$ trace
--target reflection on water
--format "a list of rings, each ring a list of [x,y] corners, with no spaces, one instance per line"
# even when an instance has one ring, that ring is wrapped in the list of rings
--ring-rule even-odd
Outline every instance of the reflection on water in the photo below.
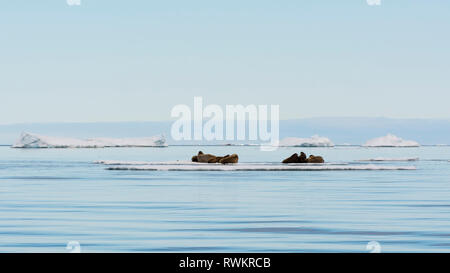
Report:
[[[331,252],[367,252],[367,243],[371,241],[379,242],[383,252],[413,252],[418,251],[447,252],[450,248],[450,147],[428,147],[400,149],[347,147],[325,148],[283,148],[273,152],[262,152],[256,147],[188,147],[179,146],[163,149],[142,148],[18,150],[0,146],[0,252],[67,252],[66,246],[69,241],[79,241],[83,252],[117,252],[121,251],[170,252],[232,252],[236,251]],[[373,162],[373,164],[410,165],[418,167],[413,171],[354,171],[288,172],[276,171],[228,172],[112,171],[91,162],[98,160],[163,161],[186,160],[198,150],[219,154],[238,153],[242,162],[277,162],[295,152],[303,151],[324,156],[328,162],[342,163],[373,158],[420,158],[411,162]]]

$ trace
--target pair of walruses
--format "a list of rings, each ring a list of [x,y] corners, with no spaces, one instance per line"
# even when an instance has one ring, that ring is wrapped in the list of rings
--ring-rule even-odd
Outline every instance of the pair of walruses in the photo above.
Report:
[[[289,163],[324,163],[324,159],[320,156],[317,156],[311,155],[307,158],[306,154],[302,152],[299,155],[296,153],[292,155],[281,162],[286,164]]]
[[[211,154],[205,154],[201,151],[199,151],[197,155],[192,157],[192,162],[207,163],[219,163],[223,164],[238,163],[239,158],[237,154],[227,155],[222,157],[213,155]]]

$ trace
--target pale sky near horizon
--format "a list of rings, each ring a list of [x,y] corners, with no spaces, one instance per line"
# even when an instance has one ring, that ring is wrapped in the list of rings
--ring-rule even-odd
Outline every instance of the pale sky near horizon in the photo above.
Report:
[[[81,0],[81,6],[69,6],[65,0],[31,1],[19,0],[0,2],[0,124],[30,122],[152,121],[170,119],[170,110],[177,104],[193,105],[193,96],[202,96],[205,104],[280,104],[280,118],[285,119],[324,116],[427,118],[450,118],[450,0],[381,0],[380,6],[369,6],[365,0],[337,1],[271,1],[267,0],[187,1],[127,1]]]

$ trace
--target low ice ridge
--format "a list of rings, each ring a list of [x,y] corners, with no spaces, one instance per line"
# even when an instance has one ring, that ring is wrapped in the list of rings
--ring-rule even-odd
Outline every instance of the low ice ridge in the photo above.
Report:
[[[412,166],[392,166],[368,164],[352,165],[336,165],[314,164],[255,164],[251,163],[223,165],[221,164],[203,164],[187,164],[185,165],[181,164],[177,165],[171,164],[136,165],[122,165],[110,166],[105,169],[110,170],[120,170],[143,171],[338,171],[361,170],[416,170],[416,167]]]
[[[283,139],[279,142],[279,146],[286,147],[334,147],[334,143],[329,139],[325,137],[317,136],[319,135],[315,135],[309,138],[305,138],[289,137]]]
[[[391,134],[381,137],[375,138],[367,141],[363,146],[366,147],[419,147],[420,145],[418,142],[410,140],[404,140],[401,138]]]

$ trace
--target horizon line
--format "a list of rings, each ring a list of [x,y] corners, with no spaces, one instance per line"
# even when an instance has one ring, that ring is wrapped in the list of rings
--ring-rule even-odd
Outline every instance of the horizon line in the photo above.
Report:
[[[108,123],[159,123],[174,122],[176,119],[172,120],[144,120],[140,121],[136,120],[120,121],[47,121],[25,122],[4,123],[0,123],[0,126],[24,125],[37,124],[85,124]],[[294,118],[280,119],[280,121],[294,121],[298,120],[319,119],[375,119],[398,120],[425,120],[446,121],[450,121],[450,118],[434,118],[414,117],[406,118],[379,116],[375,117],[361,116],[319,116],[315,117],[306,117]],[[270,121],[270,119],[267,120]]]

